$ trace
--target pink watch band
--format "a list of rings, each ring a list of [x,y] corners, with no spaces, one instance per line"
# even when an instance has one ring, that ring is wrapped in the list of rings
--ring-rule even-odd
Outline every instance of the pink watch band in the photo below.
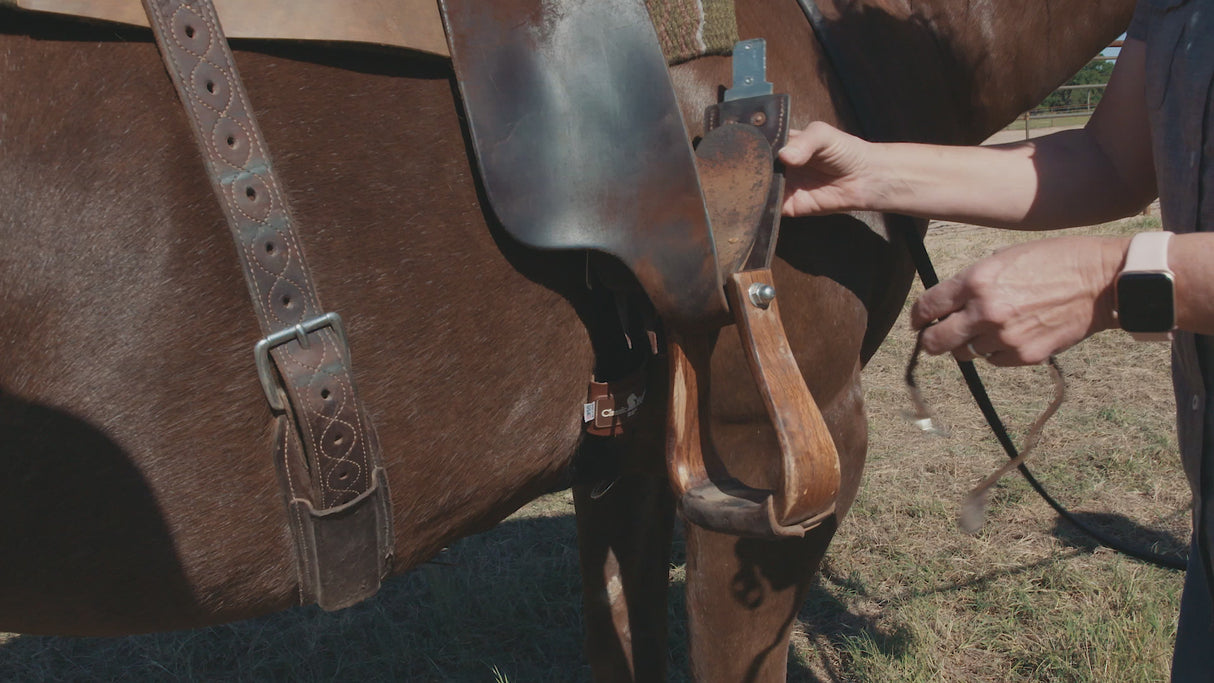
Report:
[[[1132,238],[1126,256],[1126,260],[1122,271],[1139,271],[1170,272],[1168,264],[1168,249],[1173,233],[1164,231],[1152,231],[1135,234]]]

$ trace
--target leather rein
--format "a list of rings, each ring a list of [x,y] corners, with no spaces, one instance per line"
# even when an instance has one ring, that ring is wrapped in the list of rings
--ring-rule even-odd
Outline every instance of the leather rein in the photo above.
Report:
[[[1035,422],[1031,430],[1023,453],[1018,450],[994,407],[973,361],[956,361],[970,392],[997,440],[1009,458],[1008,462],[971,491],[963,508],[961,523],[964,528],[981,518],[981,506],[986,490],[1014,466],[1039,496],[1064,519],[1101,544],[1129,556],[1164,568],[1184,570],[1187,564],[1184,560],[1143,549],[1130,547],[1084,523],[1052,497],[1027,468],[1024,461],[1034,446],[1044,423],[1061,402],[1061,375],[1051,358],[1051,370],[1056,378],[1056,399]],[[810,25],[821,48],[828,69],[834,73],[843,99],[854,115],[859,133],[868,140],[881,133],[880,119],[864,99],[857,96],[855,80],[845,77],[856,70],[849,54],[835,41],[815,0],[797,0]],[[915,219],[902,214],[883,214],[887,227],[903,237],[924,288],[931,288],[940,282]],[[907,383],[921,420],[929,415],[914,380],[913,374],[920,348],[916,341],[915,351],[907,370]]]

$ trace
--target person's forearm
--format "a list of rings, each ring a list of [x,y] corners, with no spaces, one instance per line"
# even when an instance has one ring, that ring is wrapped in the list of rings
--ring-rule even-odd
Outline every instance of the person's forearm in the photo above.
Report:
[[[1156,180],[1145,96],[1145,47],[1142,41],[1130,39],[1124,45],[1100,103],[1084,129],[1062,132],[1025,142],[991,147],[956,147],[903,143],[869,143],[818,122],[791,136],[779,157],[788,167],[784,214],[792,216],[817,215],[850,210],[877,210],[1001,227],[1032,230],[1095,224],[1128,215],[1143,208],[1156,195]]]
[[[1089,130],[1071,130],[1020,143],[987,147],[952,147],[903,143],[883,144],[874,149],[873,203],[881,210],[996,227],[1033,230],[1095,224],[1129,215],[1140,210],[1153,197],[1153,188],[1132,188],[1120,178]]]

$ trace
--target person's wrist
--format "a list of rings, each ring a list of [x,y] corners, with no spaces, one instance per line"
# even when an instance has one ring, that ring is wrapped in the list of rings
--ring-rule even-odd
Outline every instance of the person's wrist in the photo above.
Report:
[[[1099,256],[1093,281],[1096,291],[1094,331],[1119,328],[1116,312],[1116,302],[1115,289],[1117,276],[1122,271],[1131,237],[1113,237],[1100,240]]]

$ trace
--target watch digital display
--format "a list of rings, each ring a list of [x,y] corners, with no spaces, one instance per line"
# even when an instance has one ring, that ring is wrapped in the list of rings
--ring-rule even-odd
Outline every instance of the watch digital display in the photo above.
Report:
[[[1152,272],[1125,272],[1116,280],[1116,289],[1118,320],[1121,328],[1129,332],[1144,332],[1148,333],[1167,332],[1175,327],[1175,315],[1173,299],[1173,280],[1170,273]]]

